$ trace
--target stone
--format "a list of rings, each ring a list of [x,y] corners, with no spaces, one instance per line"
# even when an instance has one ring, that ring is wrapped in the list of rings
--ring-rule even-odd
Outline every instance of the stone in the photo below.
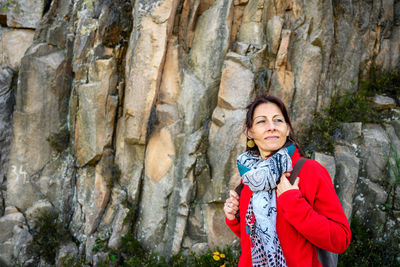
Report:
[[[126,82],[124,108],[125,131],[124,135],[127,142],[131,144],[139,144],[144,145],[147,133],[147,123],[157,95],[161,77],[163,64],[167,46],[168,38],[171,32],[175,14],[175,9],[178,1],[173,0],[162,1],[158,7],[153,7],[150,2],[147,8],[154,9],[147,16],[143,16],[140,21],[141,29],[140,34],[133,32],[127,54],[126,75]],[[138,6],[142,4],[137,3],[137,8],[146,10],[146,6]],[[140,70],[147,69],[145,74]]]
[[[286,69],[287,60],[288,56],[288,52],[290,41],[291,31],[289,30],[282,30],[282,37],[281,42],[279,46],[279,51],[278,49],[275,63],[275,68],[278,69],[282,67],[285,69]]]
[[[208,156],[210,160],[211,170],[212,170],[211,174],[214,179],[212,187],[212,198],[207,201],[221,201],[228,196],[229,190],[235,187],[240,181],[239,173],[238,173],[236,165],[236,159],[241,153],[245,151],[246,138],[243,132],[243,127],[247,111],[239,109],[239,110],[225,112],[225,122],[221,127],[214,123],[215,119],[213,117],[209,133],[210,145],[208,152]],[[213,115],[221,108],[217,107]]]
[[[251,70],[244,67],[241,63],[230,60],[226,60],[224,64],[224,68],[222,72],[221,79],[220,87],[218,93],[218,107],[231,110],[241,109],[245,109],[253,95],[254,85],[254,75]]]
[[[209,248],[208,244],[206,243],[198,243],[194,244],[191,248],[193,252],[199,255],[201,255],[207,252]]]
[[[268,44],[268,52],[272,54],[277,54],[281,38],[281,34],[284,20],[281,17],[277,16],[273,16],[269,21],[268,19],[267,26],[266,37]]]
[[[237,237],[230,229],[225,223],[220,223],[224,221],[225,215],[223,211],[223,203],[216,203],[208,206],[206,211],[208,235],[208,246],[213,250],[218,247],[222,247],[226,244],[231,244]]]
[[[8,4],[3,2],[2,7],[5,5],[5,9],[0,12],[1,15],[7,15],[7,26],[11,27],[20,28],[30,28],[35,29],[42,16],[46,4],[46,0],[18,0],[16,1],[8,1]]]
[[[4,181],[7,173],[8,167],[9,156],[12,133],[12,116],[14,108],[15,101],[13,89],[11,85],[14,73],[11,68],[6,67],[4,68],[0,68],[0,187],[2,187]],[[4,207],[0,209],[0,216],[5,208]],[[2,192],[3,188],[0,189]],[[3,198],[1,196],[1,201]]]
[[[49,201],[56,210],[60,212],[59,215],[61,220],[67,220],[68,219],[73,208],[73,201],[75,190],[75,179],[76,169],[74,157],[70,154],[65,152],[52,160],[43,170],[39,179],[37,182],[37,189],[39,189],[41,196]]]
[[[15,225],[22,226],[24,225],[25,221],[23,214],[17,211],[10,212],[9,207],[7,207],[6,210],[4,217],[0,217],[0,229],[2,229],[1,233],[0,234],[0,243],[2,243],[6,241],[11,238],[12,238],[13,233],[13,229]]]
[[[3,29],[0,35],[0,65],[6,65],[10,67],[15,70],[18,70],[21,63],[21,60],[25,53],[28,48],[32,45],[33,41],[34,32],[33,30],[23,29],[13,30],[15,29]]]
[[[89,83],[80,85],[77,89],[79,105],[83,107],[78,109],[75,128],[75,148],[77,159],[80,167],[90,163],[96,162],[101,156],[106,146],[111,146],[111,144],[114,128],[114,124],[118,102],[118,97],[113,94],[116,89],[117,82],[116,71],[116,61],[112,58],[105,60],[97,60],[91,67],[89,71]]]
[[[293,107],[290,113],[293,126],[296,129],[300,123],[305,121],[313,114],[317,101],[316,93],[320,79],[320,75],[322,67],[322,56],[320,47],[311,45],[302,48],[302,55],[292,62],[292,66],[294,65],[297,67],[293,67],[293,75],[296,77],[294,83],[296,90],[296,96],[293,100],[292,105]]]
[[[125,208],[120,208],[112,224],[112,233],[109,240],[108,245],[108,246],[112,248],[116,248],[120,247],[120,243],[121,237],[125,235],[130,229],[129,230],[129,225],[126,225],[125,220],[128,215],[129,211],[129,209]]]
[[[1,266],[6,266],[4,267],[12,266],[13,263],[14,265],[14,261],[13,256],[11,252],[13,251],[13,244],[11,240],[8,240],[3,242],[0,245],[0,262]]]
[[[391,123],[398,138],[400,138],[400,120],[393,120]]]
[[[179,66],[179,47],[177,43],[177,39],[175,36],[171,36],[171,38],[168,43],[168,47],[165,62],[164,69],[162,74],[162,78],[159,91],[159,102],[163,104],[167,104],[171,106],[175,105],[180,93],[181,76]]]
[[[332,180],[332,183],[334,183],[334,181],[336,173],[336,169],[335,158],[332,156],[317,152],[314,152],[312,156],[312,159],[316,160],[318,162],[324,167],[326,168]]]
[[[57,216],[53,207],[49,201],[45,200],[40,200],[32,204],[32,206],[27,209],[25,213],[27,223],[30,229],[35,229],[37,221],[42,217],[40,216],[48,215],[56,217]]]
[[[245,8],[243,13],[242,22],[239,29],[237,37],[237,41],[242,42],[259,45],[263,45],[265,43],[264,38],[264,28],[262,18],[262,12],[264,1],[258,0],[249,0],[249,1]]]
[[[37,261],[37,259],[35,259],[35,255],[33,255],[30,251],[33,244],[33,238],[27,226],[23,226],[23,227],[16,225],[13,230],[13,258],[17,260],[18,264],[21,266],[30,266],[34,265]]]
[[[29,48],[22,60],[18,80],[18,88],[16,96],[16,103],[13,120],[13,140],[11,146],[9,168],[7,177],[8,189],[6,202],[8,206],[13,205],[24,211],[33,203],[41,198],[40,193],[31,181],[31,177],[37,174],[51,161],[53,148],[47,138],[53,134],[58,132],[60,128],[66,124],[71,75],[67,66],[64,51],[45,44],[38,44]]]
[[[292,102],[293,98],[293,91],[295,87],[294,81],[294,77],[293,72],[285,70],[285,68],[280,68],[275,71],[272,75],[271,80],[270,94],[279,97],[285,104],[287,107]]]
[[[6,263],[6,266],[11,266],[13,262],[14,254],[13,255],[14,247],[14,227],[23,227],[25,223],[25,219],[22,213],[18,212],[14,207],[6,207],[4,216],[0,217],[0,262],[3,261]]]
[[[350,144],[360,145],[362,134],[362,123],[360,122],[352,122],[350,123],[342,123],[340,124],[341,132],[341,139],[344,140]]]
[[[385,178],[385,170],[387,162],[387,153],[389,150],[389,146],[390,140],[386,132],[380,125],[376,124],[366,124],[362,130],[363,136],[363,141],[360,147],[360,157],[364,159],[363,164],[364,168],[366,172],[367,178],[374,182],[378,182]]]
[[[69,260],[78,258],[78,249],[75,243],[70,241],[70,242],[63,244],[62,243],[57,251],[56,260],[56,265],[59,266],[63,266],[67,264]]]
[[[219,82],[220,74],[224,58],[228,50],[233,12],[233,1],[229,0],[218,0],[206,11],[198,19],[192,47],[190,54],[191,65],[193,66],[193,72],[196,77],[204,86],[207,90],[210,86],[216,87],[209,91],[211,99],[216,96],[217,92],[216,82]]]
[[[351,149],[345,146],[336,145],[334,153],[336,161],[336,165],[335,188],[338,196],[341,202],[344,212],[349,220],[350,220],[352,213],[353,196],[359,175],[359,168],[360,160],[354,154]]]
[[[396,108],[396,103],[394,99],[383,95],[375,95],[371,100],[374,107],[380,110]]]
[[[159,132],[157,132],[151,137],[147,146],[145,161],[145,167],[146,175],[151,178],[155,181],[160,181],[172,166],[173,162],[172,160],[175,158],[175,150],[171,134],[166,128],[162,128]]]
[[[386,213],[382,210],[382,206],[387,202],[388,198],[388,194],[383,187],[367,179],[360,177],[357,190],[357,194],[361,196],[362,202],[360,203],[360,199],[355,199],[358,203],[355,204],[356,216],[359,216],[362,220],[363,224],[374,230],[374,232],[383,230],[384,224],[386,220]]]

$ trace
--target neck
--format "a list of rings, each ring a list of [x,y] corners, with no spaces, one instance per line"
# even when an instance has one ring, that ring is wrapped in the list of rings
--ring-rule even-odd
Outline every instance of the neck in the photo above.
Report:
[[[269,157],[272,153],[273,152],[268,152],[262,151],[260,150],[259,152],[262,159],[264,160],[268,158],[268,155]]]

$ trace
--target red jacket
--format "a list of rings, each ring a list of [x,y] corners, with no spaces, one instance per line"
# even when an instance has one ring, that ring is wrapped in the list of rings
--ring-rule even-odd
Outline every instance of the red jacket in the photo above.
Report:
[[[330,176],[324,167],[314,160],[308,159],[302,168],[299,174],[299,190],[295,189],[286,191],[277,198],[277,222],[276,224],[277,232],[288,267],[301,266],[321,266],[318,258],[317,247],[336,253],[341,253],[345,251],[350,243],[351,235],[349,224],[339,200],[334,189]],[[252,192],[246,184],[241,191],[240,200],[240,223],[235,219],[231,220],[225,219],[227,224],[231,229],[241,240],[241,256],[239,262],[239,266],[252,266],[250,240],[249,236],[246,232],[245,216]],[[300,157],[299,153],[297,149],[291,158],[294,166]]]

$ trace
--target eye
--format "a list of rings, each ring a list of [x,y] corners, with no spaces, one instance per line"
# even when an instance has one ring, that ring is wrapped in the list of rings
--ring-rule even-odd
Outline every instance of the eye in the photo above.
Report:
[[[265,122],[265,120],[260,120],[255,123],[257,124],[261,124]]]
[[[282,123],[284,121],[281,119],[274,119],[274,122],[278,123]]]

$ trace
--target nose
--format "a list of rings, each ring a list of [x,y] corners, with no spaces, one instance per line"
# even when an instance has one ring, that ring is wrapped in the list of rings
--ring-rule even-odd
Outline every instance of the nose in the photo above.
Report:
[[[273,121],[268,121],[266,124],[266,130],[268,131],[272,131],[276,129],[276,126]]]

